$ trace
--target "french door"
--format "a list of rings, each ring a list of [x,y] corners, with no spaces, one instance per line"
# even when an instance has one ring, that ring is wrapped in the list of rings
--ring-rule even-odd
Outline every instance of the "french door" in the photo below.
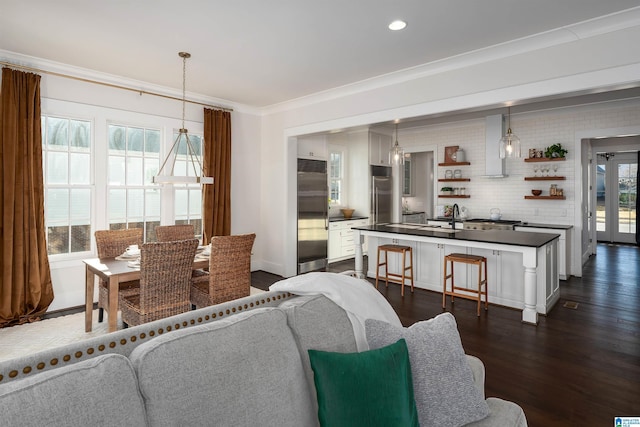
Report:
[[[597,240],[600,241],[622,243],[635,243],[637,183],[637,173],[638,169],[637,156],[635,152],[631,153],[617,152],[618,153],[598,154],[596,188],[596,218]]]

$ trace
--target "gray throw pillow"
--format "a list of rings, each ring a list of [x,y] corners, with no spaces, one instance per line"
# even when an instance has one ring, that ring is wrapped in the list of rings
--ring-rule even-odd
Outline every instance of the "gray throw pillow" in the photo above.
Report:
[[[369,319],[365,322],[367,340],[371,349],[381,348],[404,338],[408,348],[416,403],[421,427],[460,426],[485,418],[489,413],[489,408],[475,384],[472,371],[466,359],[454,317],[449,313],[444,313],[432,319],[416,323],[408,328],[400,328],[379,320]]]

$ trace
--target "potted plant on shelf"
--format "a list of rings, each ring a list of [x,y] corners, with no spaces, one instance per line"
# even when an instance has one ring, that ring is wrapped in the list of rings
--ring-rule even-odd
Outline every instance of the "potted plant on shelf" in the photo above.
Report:
[[[562,147],[563,146],[559,143],[555,143],[557,144],[553,144],[545,149],[545,153],[544,153],[546,158],[561,158],[565,157],[565,155],[569,151]]]
[[[443,187],[442,187],[440,191],[441,191],[442,195],[451,195],[453,191],[453,188],[449,186],[445,186]]]

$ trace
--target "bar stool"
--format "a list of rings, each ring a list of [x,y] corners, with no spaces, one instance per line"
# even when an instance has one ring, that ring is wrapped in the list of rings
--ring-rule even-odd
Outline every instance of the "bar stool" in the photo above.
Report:
[[[456,253],[452,253],[444,257],[443,301],[442,304],[444,310],[446,307],[446,296],[450,294],[452,304],[455,296],[477,301],[477,315],[480,316],[480,310],[483,292],[484,293],[485,305],[485,310],[488,310],[487,272],[487,261],[486,257],[475,255]],[[477,290],[456,286],[454,280],[454,263],[458,263],[469,264],[478,266],[478,284]],[[451,290],[447,291],[447,280],[451,278]],[[484,278],[482,278],[482,271],[484,268]],[[450,269],[450,273],[448,273],[448,266]],[[484,284],[484,292],[482,288]],[[462,291],[467,293],[457,292]]]
[[[376,290],[378,287],[378,283],[380,276],[380,268],[384,266],[385,268],[385,273],[384,277],[388,288],[388,282],[401,284],[401,295],[404,296],[404,289],[407,278],[410,280],[411,292],[414,293],[413,264],[412,262],[413,258],[412,246],[386,244],[378,246],[377,256],[376,279]],[[402,257],[402,267],[401,274],[391,273],[388,270],[388,253],[399,253]],[[409,262],[407,267],[406,263],[406,255],[409,254]],[[381,253],[384,253],[384,262],[381,262]],[[409,269],[409,275],[405,274]]]

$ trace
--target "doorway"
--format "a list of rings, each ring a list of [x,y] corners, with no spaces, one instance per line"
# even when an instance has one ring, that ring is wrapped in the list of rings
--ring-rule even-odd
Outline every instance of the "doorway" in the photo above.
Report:
[[[597,152],[596,179],[596,193],[595,204],[597,241],[601,242],[622,243],[636,243],[636,215],[637,181],[638,165],[636,152]]]

